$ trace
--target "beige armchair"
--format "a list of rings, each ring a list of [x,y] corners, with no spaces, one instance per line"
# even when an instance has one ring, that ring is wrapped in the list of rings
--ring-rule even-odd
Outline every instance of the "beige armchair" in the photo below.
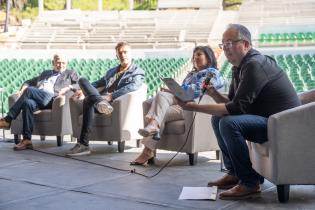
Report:
[[[34,122],[33,135],[41,135],[41,140],[45,140],[45,136],[57,136],[57,145],[62,147],[63,141],[63,135],[72,135],[72,130],[70,114],[69,105],[69,99],[64,96],[59,96],[54,99],[52,106],[52,109],[47,109],[36,111],[34,114]],[[20,113],[16,120],[11,121],[11,132],[14,136],[15,143],[19,143],[23,127],[22,114]],[[15,93],[9,97],[9,108],[15,103],[18,97]]]
[[[300,98],[303,105],[298,107],[287,110],[270,116],[268,120],[268,143],[260,144],[248,142],[249,150],[254,169],[268,180],[276,185],[277,185],[278,199],[281,202],[287,202],[289,199],[289,195],[290,185],[303,184],[315,184],[315,166],[313,162],[315,158],[315,90],[298,95]]]
[[[125,141],[132,140],[140,139],[140,135],[137,132],[139,128],[143,127],[142,114],[142,103],[146,98],[147,87],[144,83],[140,89],[121,96],[115,99],[112,104],[114,110],[111,115],[108,116],[104,114],[95,113],[94,117],[90,136],[90,140],[99,141],[105,141],[109,142],[116,141],[118,142],[118,152],[124,152],[125,145]],[[70,98],[70,108],[73,132],[73,137],[78,138],[80,137],[83,115],[83,100],[74,99]]]
[[[188,154],[190,166],[191,165],[197,164],[198,152],[209,151],[216,151],[216,158],[219,159],[219,149],[216,138],[212,129],[211,122],[211,115],[197,112],[183,111],[183,114],[177,114],[178,116],[177,120],[169,121],[167,119],[169,114],[173,115],[172,119],[174,119],[174,115],[176,112],[170,108],[166,114],[165,119],[165,126],[161,134],[161,138],[158,142],[157,149],[160,149],[172,151],[178,151],[180,147],[184,144],[187,136],[190,125],[193,124],[187,140],[186,144],[180,152],[184,152]],[[143,102],[143,106],[144,116],[148,113],[152,100],[152,99]],[[212,98],[205,94],[200,104],[204,104],[215,103]],[[195,120],[193,121],[194,114],[196,114]]]

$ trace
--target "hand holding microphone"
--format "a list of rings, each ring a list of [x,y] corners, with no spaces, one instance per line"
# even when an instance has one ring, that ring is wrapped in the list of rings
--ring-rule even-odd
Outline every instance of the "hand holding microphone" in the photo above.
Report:
[[[213,75],[215,74],[209,73],[205,79],[203,83],[202,90],[202,94],[203,96],[206,91],[208,86],[210,86],[211,89],[209,89],[210,91],[213,87],[214,90],[214,88],[211,83],[211,81],[210,83],[211,79],[215,76]]]

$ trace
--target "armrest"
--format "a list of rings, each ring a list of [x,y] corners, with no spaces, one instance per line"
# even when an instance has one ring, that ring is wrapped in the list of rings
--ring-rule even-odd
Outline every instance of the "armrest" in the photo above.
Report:
[[[206,126],[210,127],[211,125],[209,119],[212,117],[210,116],[212,115],[199,112],[187,111],[185,109],[184,113],[184,117],[186,124],[186,125],[190,125],[190,124],[193,119],[194,114],[196,114],[195,121],[195,129],[198,129],[202,132],[203,129],[205,125]],[[200,102],[199,104],[208,104],[215,103],[211,97],[207,95],[204,95],[204,96]],[[202,130],[199,129],[199,125],[202,125]],[[194,100],[196,101],[196,103],[198,102],[199,98]],[[186,123],[189,122],[189,124]]]
[[[64,96],[56,96],[58,97],[54,98],[52,106],[52,110],[58,110],[60,109],[65,105],[66,101],[66,97]]]
[[[219,150],[215,134],[214,133],[212,128],[211,121],[212,115],[204,113],[198,112],[191,112],[185,111],[185,120],[186,126],[190,126],[191,123],[193,119],[193,115],[196,114],[195,120],[194,123],[192,130],[194,137],[193,145],[196,151],[198,151]],[[200,103],[201,104],[211,104],[215,103],[213,99],[209,96],[208,95],[204,95]]]
[[[146,100],[142,103],[143,111],[143,120],[145,124],[145,117],[149,110],[151,106],[153,99],[154,98],[151,98]]]
[[[14,104],[18,99],[18,95],[17,94],[13,94],[11,95],[10,95],[8,99],[9,107],[12,107]]]
[[[129,101],[131,97],[131,93],[126,93],[128,94],[125,94],[117,98],[113,101],[112,105],[114,108],[115,111],[115,107],[117,109],[122,106],[128,105],[128,101]]]
[[[113,123],[120,127],[121,129],[119,130],[133,130],[137,131],[139,128],[143,127],[143,122],[142,117],[143,115],[142,104],[146,97],[146,87],[144,84],[140,89],[123,95],[119,97],[114,100],[112,105],[113,105],[114,110],[112,118]]]
[[[55,98],[53,102],[52,107],[53,110],[57,110],[61,108],[65,105],[66,101],[66,97],[64,96],[59,96]],[[12,107],[13,105],[18,99],[19,98],[17,94],[12,94],[9,98],[8,103],[9,101],[9,107]]]
[[[281,166],[281,172],[286,173],[299,173],[299,170],[308,175],[308,170],[313,170],[315,167],[305,167],[305,164],[309,163],[315,156],[315,144],[314,140],[315,132],[315,102],[311,103],[307,104],[284,111],[270,116],[268,120],[268,130],[269,152],[270,157],[276,165],[273,167],[277,168]]]
[[[67,97],[65,96],[56,96],[58,97],[54,98],[51,111],[52,115],[52,117],[53,121],[62,124],[62,122],[69,120],[68,118],[70,118],[69,109],[69,101]]]
[[[71,116],[76,117],[78,118],[83,112],[83,99],[71,98],[70,97],[69,101]],[[78,121],[73,119],[74,121],[72,122],[76,122]]]

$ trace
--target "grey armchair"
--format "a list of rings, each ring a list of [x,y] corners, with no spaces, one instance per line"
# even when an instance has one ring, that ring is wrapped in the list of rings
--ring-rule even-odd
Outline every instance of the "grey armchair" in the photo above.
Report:
[[[212,129],[211,122],[211,115],[197,112],[185,111],[184,109],[183,114],[179,114],[173,111],[171,107],[166,114],[165,119],[165,124],[161,138],[158,142],[157,149],[160,149],[172,151],[178,151],[180,147],[184,144],[187,136],[190,125],[193,124],[187,140],[186,144],[180,152],[184,152],[188,154],[190,166],[197,163],[198,156],[198,152],[209,151],[216,151],[216,158],[219,159],[219,149],[216,138]],[[143,107],[144,115],[147,114],[149,109],[152,102],[152,98],[143,103]],[[205,94],[200,104],[204,104],[215,103],[212,98]],[[168,115],[173,114],[172,119],[177,119],[169,122]],[[194,114],[196,114],[195,120],[192,124]],[[174,117],[174,113],[178,115],[177,117]]]
[[[59,96],[54,99],[52,106],[52,109],[39,110],[34,113],[34,122],[33,135],[41,135],[41,140],[45,140],[45,136],[56,136],[57,140],[57,145],[62,147],[63,141],[63,135],[72,135],[72,130],[70,114],[69,105],[69,99],[65,96]],[[14,136],[15,143],[19,143],[23,127],[22,115],[20,113],[16,120],[11,121],[11,132]],[[9,108],[13,105],[18,98],[16,94],[14,94],[9,97]]]
[[[254,169],[268,180],[277,186],[278,198],[279,202],[287,202],[289,199],[289,195],[290,185],[303,184],[315,184],[315,165],[312,163],[315,158],[315,90],[298,95],[303,105],[270,116],[268,120],[268,141],[263,144],[248,142],[249,152]]]
[[[124,152],[125,145],[125,141],[131,140],[135,140],[140,139],[140,135],[137,132],[139,128],[143,127],[142,114],[142,103],[146,98],[147,87],[144,83],[140,89],[121,96],[115,99],[112,104],[114,110],[111,115],[99,114],[95,113],[92,125],[92,131],[91,129],[90,139],[96,141],[105,141],[109,142],[116,141],[118,142],[118,152]],[[70,108],[72,123],[73,133],[73,137],[79,138],[81,130],[83,115],[83,100],[74,99],[70,98]]]

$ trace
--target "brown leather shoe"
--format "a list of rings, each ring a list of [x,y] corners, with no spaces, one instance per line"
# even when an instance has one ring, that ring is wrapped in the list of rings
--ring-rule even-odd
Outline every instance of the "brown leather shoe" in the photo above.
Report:
[[[230,189],[219,194],[219,198],[223,200],[239,200],[256,197],[260,195],[261,191],[261,190],[259,185],[252,187],[248,187],[244,185],[236,185],[236,186]]]
[[[19,151],[29,149],[33,149],[32,143],[31,140],[27,139],[23,139],[19,144],[15,145],[13,149],[17,151]]]
[[[212,182],[208,182],[208,187],[217,186],[219,190],[220,189],[229,189],[233,187],[238,184],[239,180],[236,176],[232,176],[232,175],[227,174],[218,180]]]
[[[10,129],[10,123],[4,120],[6,119],[3,118],[1,119],[0,120],[0,129]]]

